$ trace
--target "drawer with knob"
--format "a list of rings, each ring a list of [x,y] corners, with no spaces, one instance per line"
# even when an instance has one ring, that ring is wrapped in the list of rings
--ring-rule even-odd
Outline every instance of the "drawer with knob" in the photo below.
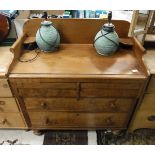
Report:
[[[24,128],[25,126],[25,125],[21,116],[20,113],[0,113],[0,128]]]
[[[144,113],[144,111],[136,114],[136,118],[134,120],[133,124],[131,124],[131,126],[130,130],[134,130],[140,128],[150,128],[154,129],[155,127],[155,112],[153,113],[145,111]]]
[[[0,112],[19,112],[19,110],[16,102],[14,98],[0,98]]]
[[[93,98],[95,99],[89,98],[81,98],[78,100],[74,98],[24,98],[25,106],[26,104],[26,109],[29,111],[35,111],[33,112],[40,111],[70,111],[75,112],[73,111],[90,112],[111,112],[115,113],[120,112],[129,112],[133,106],[134,102],[135,104],[135,99],[125,98]]]
[[[76,129],[85,128],[99,128],[110,127],[122,128],[126,128],[126,127],[128,120],[128,115],[124,113],[119,113],[115,114],[111,113],[85,113],[59,112],[29,112],[29,114],[31,122],[33,128],[50,128],[54,129],[65,128],[78,128]]]
[[[0,97],[12,97],[12,93],[9,86],[7,79],[0,79]]]
[[[151,94],[145,94],[144,98],[143,98],[142,102],[139,106],[136,113],[135,112],[135,116],[134,116],[130,126],[130,130],[134,130],[140,128],[155,128],[155,94],[149,93]]]

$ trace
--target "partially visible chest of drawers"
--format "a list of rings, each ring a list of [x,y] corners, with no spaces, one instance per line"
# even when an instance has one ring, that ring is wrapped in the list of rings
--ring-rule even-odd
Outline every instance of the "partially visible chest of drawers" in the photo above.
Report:
[[[147,87],[145,91],[145,93],[143,99],[141,103],[137,109],[137,110],[131,122],[130,129],[132,131],[139,128],[151,128],[155,129],[155,75],[153,74],[150,79]]]
[[[0,78],[0,128],[25,128],[25,124],[23,119],[20,113],[20,111],[19,109],[16,101],[12,94],[10,87],[8,83],[7,79],[3,78]]]
[[[127,128],[128,123],[133,109],[140,94],[141,90],[143,86],[143,80],[124,79],[104,79],[100,80],[92,79],[55,79],[41,78],[43,79],[35,78],[10,78],[11,85],[17,97],[20,101],[21,105],[27,113],[29,124],[32,129],[90,129],[117,128],[122,129]]]

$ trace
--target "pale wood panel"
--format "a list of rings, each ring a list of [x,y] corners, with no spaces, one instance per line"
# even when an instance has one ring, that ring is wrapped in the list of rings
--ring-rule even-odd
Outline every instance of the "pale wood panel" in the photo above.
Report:
[[[9,86],[7,79],[0,79],[0,97],[12,97],[12,93]]]
[[[138,108],[136,113],[132,121],[130,126],[130,130],[134,130],[140,128],[155,128],[155,121],[149,121],[148,118],[150,116],[155,116],[155,94],[145,94],[144,98],[139,108]]]
[[[58,30],[60,34],[61,38],[61,43],[76,43],[89,44],[93,43],[94,38],[96,34],[102,27],[104,23],[107,23],[107,20],[99,19],[48,19],[53,22],[53,24]],[[43,19],[32,19],[28,21],[25,24],[23,29],[24,33],[28,34],[29,37],[35,36],[37,31],[40,26],[41,21],[43,21]],[[115,25],[116,31],[118,34],[120,38],[127,38],[128,36],[128,32],[130,24],[129,22],[125,21],[117,20],[115,20],[111,22]]]
[[[143,71],[136,58],[134,55],[133,51],[131,50],[120,49],[115,55],[109,57],[105,57],[98,54],[96,52],[92,45],[85,44],[81,45],[77,44],[62,44],[60,45],[60,49],[58,52],[48,53],[40,53],[37,59],[34,61],[30,63],[24,63],[17,61],[12,70],[11,73],[23,73],[28,74],[26,73],[32,74],[30,73],[37,74],[42,73],[59,74],[57,75],[64,74],[69,74],[73,75],[77,74],[79,75],[104,74],[104,75],[109,74],[116,75],[114,74],[127,75],[144,75]],[[26,53],[23,52],[24,53],[20,59],[25,60],[30,59],[36,55],[35,51]]]
[[[0,98],[0,112],[19,112],[19,110],[16,102],[14,98]]]
[[[137,129],[144,128],[150,128],[155,129],[155,121],[150,121],[147,119],[151,116],[152,116],[152,113],[148,112],[145,110],[145,112],[144,110],[142,114],[142,112],[137,114],[136,113],[136,118],[134,120],[133,125],[132,123],[129,129],[129,131],[133,131]],[[154,112],[153,116],[155,116],[155,114]]]
[[[128,120],[128,115],[124,113],[119,113],[115,114],[111,113],[74,113],[56,112],[29,112],[30,119],[32,124],[32,129],[33,127],[44,128],[62,128],[67,127],[86,128],[90,128],[95,127],[93,128],[102,127],[120,127],[125,128],[127,124]]]
[[[143,58],[145,63],[151,74],[155,74],[155,60],[154,62],[155,56],[155,49],[148,49],[145,55],[144,54],[144,58]]]
[[[139,109],[139,112],[137,113],[142,113],[146,111],[147,112],[154,114],[155,114],[155,94],[145,94],[144,98]]]
[[[94,98],[92,101],[92,98],[82,98],[78,100],[77,100],[74,98],[25,98],[24,100],[26,107],[27,110],[30,111],[35,112],[40,111],[68,111],[72,112],[74,111],[79,112],[77,111],[90,112],[111,112],[115,113],[122,112],[130,112],[130,111],[132,107],[135,102],[135,99],[112,98]]]
[[[0,77],[5,77],[8,71],[10,65],[13,59],[13,55],[10,51],[9,48],[11,47],[0,47]]]
[[[155,75],[152,75],[150,81],[148,85],[148,87],[146,91],[149,93],[155,93]]]
[[[20,114],[21,113],[0,113],[0,128],[25,128],[25,125]]]

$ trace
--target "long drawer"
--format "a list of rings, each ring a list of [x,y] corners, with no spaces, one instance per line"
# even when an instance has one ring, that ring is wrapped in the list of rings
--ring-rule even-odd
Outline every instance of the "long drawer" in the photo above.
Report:
[[[0,97],[12,97],[12,94],[8,83],[7,79],[0,79]]]
[[[77,87],[77,83],[81,83],[81,87],[84,88],[105,88],[118,88],[135,89],[139,89],[144,82],[144,80],[142,79],[104,79],[74,79],[62,78],[64,79],[54,78],[20,78],[20,81],[19,78],[11,78],[10,81],[15,84],[18,88],[55,88],[53,89],[62,88],[75,88]]]
[[[50,79],[44,79],[46,80],[40,79],[32,79],[32,81],[29,79],[20,79],[19,81],[12,79],[11,78],[11,83],[17,87],[19,95],[21,96],[28,97],[40,97],[38,96],[47,97],[77,97],[75,98],[84,97],[137,97],[143,85],[143,81],[141,80],[113,80],[114,79],[108,80],[104,80],[101,82],[50,82]]]
[[[24,128],[25,126],[25,125],[21,116],[20,113],[0,113],[0,128]]]
[[[115,112],[113,113],[122,112],[129,112],[135,102],[135,99],[123,98],[82,98],[78,100],[74,98],[25,98],[24,100],[26,107],[28,111],[35,111],[33,112],[40,111],[70,111],[74,112],[74,111],[93,112]]]
[[[126,126],[128,122],[128,115],[124,113],[119,113],[115,114],[111,113],[84,113],[58,112],[29,112],[30,120],[31,120],[32,128],[70,128],[68,127],[75,128],[102,128],[106,127],[107,128],[109,127],[114,128],[126,128]]]
[[[16,102],[14,98],[0,98],[0,112],[19,112],[19,110]]]

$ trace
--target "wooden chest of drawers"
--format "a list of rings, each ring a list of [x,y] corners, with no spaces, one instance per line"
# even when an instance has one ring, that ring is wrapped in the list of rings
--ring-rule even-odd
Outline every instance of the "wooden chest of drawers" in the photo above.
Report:
[[[20,111],[17,105],[15,98],[13,98],[9,85],[6,79],[0,79],[0,91],[1,89],[0,94],[0,128],[25,128],[25,124],[22,117],[20,113]]]
[[[16,95],[18,95],[25,109],[24,111],[27,111],[27,116],[29,119],[29,126],[34,129],[88,129],[119,128],[123,129],[127,127],[131,113],[136,103],[143,86],[144,80],[135,80],[127,79],[116,80],[103,79],[99,80],[71,79],[65,80],[65,82],[61,79],[56,79],[22,78],[10,78],[11,85],[15,91]]]
[[[144,87],[149,75],[142,60],[142,55],[144,54],[145,50],[135,38],[128,38],[129,23],[125,21],[112,21],[120,38],[127,40],[134,46],[127,48],[120,47],[118,51],[112,56],[107,57],[97,54],[93,44],[94,37],[106,21],[102,20],[90,19],[50,19],[61,34],[61,43],[58,51],[49,53],[44,52],[40,52],[34,61],[18,61],[34,57],[35,51],[27,52],[23,47],[23,43],[31,39],[35,40],[36,32],[42,20],[40,19],[33,19],[26,22],[23,29],[24,33],[16,42],[12,47],[10,51],[14,54],[14,58],[9,75],[9,80],[13,91],[18,100],[20,106],[26,120],[28,127],[32,129],[98,129],[125,129],[127,128],[134,109],[142,95]]]
[[[11,47],[0,47],[0,129],[7,128],[17,128],[21,129],[22,128],[26,128],[26,126],[24,120],[22,116],[22,114],[18,105],[18,103],[14,97],[10,88],[10,86],[8,82],[7,73],[9,69],[9,66],[13,58],[13,55],[11,54],[9,48]]]
[[[141,104],[138,106],[135,114],[133,118],[132,117],[132,121],[130,127],[130,131],[132,131],[136,129],[143,128],[151,128],[155,129],[155,75],[152,75],[149,82],[148,86],[145,92],[144,97]]]

